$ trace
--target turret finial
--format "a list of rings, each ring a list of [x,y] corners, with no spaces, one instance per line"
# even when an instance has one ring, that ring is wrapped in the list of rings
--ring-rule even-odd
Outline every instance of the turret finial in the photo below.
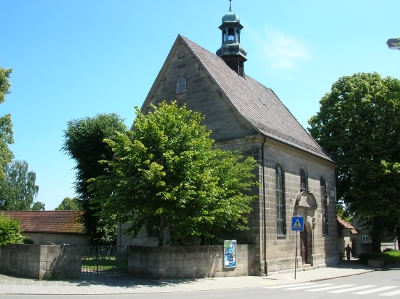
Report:
[[[231,9],[231,1],[233,0],[229,0],[230,3],[229,12],[233,11]]]

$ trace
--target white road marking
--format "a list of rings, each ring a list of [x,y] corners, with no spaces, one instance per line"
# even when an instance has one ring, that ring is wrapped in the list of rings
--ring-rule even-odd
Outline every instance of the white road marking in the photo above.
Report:
[[[397,286],[387,286],[379,288],[363,291],[354,293],[351,294],[369,294],[378,292],[390,289],[397,288]]]
[[[354,291],[356,290],[368,288],[375,287],[375,285],[365,285],[363,286],[359,286],[351,288],[341,290],[329,291],[329,293],[342,293]]]
[[[285,285],[281,285],[267,286],[262,288],[272,289],[281,288],[286,288],[291,287],[300,286],[315,285],[317,283],[311,283],[307,282],[309,283],[301,283]]]
[[[394,291],[382,294],[379,294],[379,296],[392,296],[400,294],[400,290],[396,290],[398,291]]]
[[[310,285],[308,286],[304,286],[296,287],[286,288],[289,290],[298,290],[310,288],[315,287],[315,285]],[[333,284],[318,284],[318,287],[326,286],[330,286]]]
[[[334,289],[346,287],[354,286],[354,284],[347,284],[343,285],[340,285],[324,287],[320,288],[320,285],[318,285],[318,288],[305,290],[306,291],[315,292],[320,291],[324,291]]]

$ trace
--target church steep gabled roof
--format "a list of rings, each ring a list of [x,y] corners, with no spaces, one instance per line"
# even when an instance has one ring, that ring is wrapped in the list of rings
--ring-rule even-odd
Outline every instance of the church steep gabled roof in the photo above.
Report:
[[[334,162],[330,156],[324,152],[317,142],[312,138],[285,106],[271,89],[266,87],[246,74],[245,78],[241,77],[227,66],[223,59],[200,46],[183,36],[178,35],[178,39],[181,39],[206,70],[210,76],[225,94],[240,115],[248,121],[259,133],[283,143],[287,144],[320,157],[329,161]]]

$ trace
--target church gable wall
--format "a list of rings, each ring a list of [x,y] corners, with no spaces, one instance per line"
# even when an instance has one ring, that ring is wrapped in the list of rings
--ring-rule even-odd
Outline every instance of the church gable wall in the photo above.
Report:
[[[165,64],[160,76],[156,82],[157,86],[152,89],[153,93],[149,95],[145,103],[146,107],[142,107],[142,112],[147,112],[150,103],[156,105],[165,100],[169,102],[173,100],[177,100],[179,104],[186,104],[188,109],[198,112],[205,116],[204,124],[208,130],[212,130],[211,138],[219,140],[244,137],[248,135],[255,134],[253,127],[239,115],[233,106],[228,101],[220,89],[213,81],[197,59],[196,60],[185,45],[181,43],[172,54],[170,53],[170,61]],[[186,92],[180,94],[176,94],[177,79],[183,76],[186,80]]]

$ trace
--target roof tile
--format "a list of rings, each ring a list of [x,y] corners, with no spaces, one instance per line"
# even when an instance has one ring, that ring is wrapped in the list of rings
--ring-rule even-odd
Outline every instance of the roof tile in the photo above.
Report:
[[[271,89],[264,86],[249,76],[242,77],[232,70],[227,65],[221,58],[198,45],[180,34],[177,38],[181,38],[220,87],[236,109],[246,120],[250,122],[255,129],[264,135],[311,153],[330,161],[334,162],[330,156],[322,150],[318,144],[301,125]]]
[[[4,211],[3,213],[10,216],[12,218],[20,221],[22,230],[25,232],[46,233],[50,233],[83,234],[83,225],[81,224],[79,219],[82,214],[82,211],[73,211],[67,210],[65,211]]]
[[[352,234],[358,234],[357,230],[349,223],[343,219],[339,216],[337,216],[337,220],[339,224],[343,227],[347,229],[350,229]]]

